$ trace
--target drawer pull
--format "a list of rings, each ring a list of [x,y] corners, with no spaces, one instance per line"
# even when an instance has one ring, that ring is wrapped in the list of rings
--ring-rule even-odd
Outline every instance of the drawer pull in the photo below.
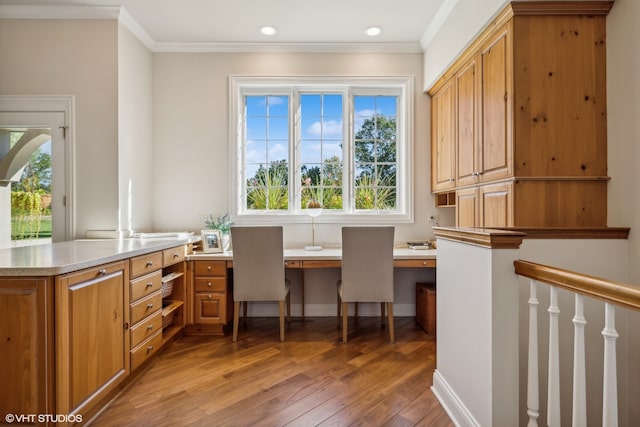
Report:
[[[107,274],[107,270],[103,268],[104,269],[100,269],[97,274],[101,276],[103,276]]]
[[[208,287],[212,287],[212,283],[210,282],[208,282],[207,285]]]
[[[153,345],[151,345],[147,347],[147,353],[151,352],[153,349],[154,348]]]
[[[147,328],[147,330],[152,330],[153,329],[153,325],[148,325]]]
[[[176,254],[173,255],[174,260],[175,259],[179,258],[180,255],[176,253]]]
[[[212,299],[212,295],[210,294],[208,294],[208,299],[211,300]]]
[[[211,271],[212,270],[212,266],[210,265],[208,265],[207,268],[208,271]]]
[[[148,267],[153,266],[153,261],[149,260],[148,262],[147,260],[146,266]]]
[[[149,303],[148,305],[147,303],[147,309],[149,309],[153,308],[153,303]]]
[[[426,266],[427,264],[426,260],[425,262],[424,260],[422,263],[423,266]]]
[[[146,285],[147,288],[151,288],[153,286],[153,282],[148,282]]]

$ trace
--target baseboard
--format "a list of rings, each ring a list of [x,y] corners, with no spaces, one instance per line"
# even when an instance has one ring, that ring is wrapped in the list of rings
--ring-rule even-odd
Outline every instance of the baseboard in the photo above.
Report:
[[[270,317],[279,315],[278,303],[250,302],[248,308],[248,317]],[[305,316],[316,317],[337,316],[337,308],[336,304],[305,304]],[[380,316],[380,303],[360,303],[358,310],[359,316]],[[415,304],[394,304],[393,308],[394,316],[403,317],[410,317],[415,316]],[[291,316],[301,316],[302,312],[302,308],[301,304],[291,304]],[[354,315],[355,311],[351,305],[349,311],[349,315]]]
[[[431,388],[434,394],[449,416],[454,424],[459,427],[479,427],[481,426],[469,411],[457,395],[437,369],[436,370],[433,375],[433,385]]]

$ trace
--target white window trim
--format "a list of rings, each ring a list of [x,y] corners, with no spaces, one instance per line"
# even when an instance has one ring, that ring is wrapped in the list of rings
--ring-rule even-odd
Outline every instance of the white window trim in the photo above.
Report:
[[[262,224],[307,223],[310,218],[303,212],[264,212],[253,214],[239,213],[242,200],[242,183],[239,179],[239,168],[243,158],[241,139],[243,130],[241,118],[243,106],[242,97],[248,91],[258,94],[261,89],[263,94],[284,93],[287,90],[290,97],[289,107],[291,112],[294,106],[293,97],[299,93],[291,88],[304,88],[300,91],[329,91],[348,87],[345,104],[347,108],[349,121],[345,127],[345,137],[351,138],[354,122],[351,95],[381,94],[380,89],[389,88],[399,92],[398,113],[397,141],[399,142],[397,154],[398,170],[404,171],[397,176],[398,202],[398,209],[393,212],[378,211],[364,212],[349,212],[325,210],[316,220],[317,223],[358,224],[413,223],[413,76],[357,77],[330,77],[326,76],[312,77],[229,76],[229,99],[230,111],[229,115],[230,179],[230,212],[236,224]],[[295,162],[297,154],[295,144],[290,144],[289,176],[290,182],[299,176]],[[353,181],[352,153],[345,153],[344,161],[349,163],[347,180]],[[295,203],[298,194],[290,194],[290,203]],[[292,135],[294,123],[289,123],[290,135]],[[264,92],[265,87],[269,88],[269,93]],[[349,152],[354,150],[349,144]]]

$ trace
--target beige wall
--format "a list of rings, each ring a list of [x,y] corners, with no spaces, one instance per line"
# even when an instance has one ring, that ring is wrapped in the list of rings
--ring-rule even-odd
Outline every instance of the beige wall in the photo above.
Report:
[[[152,88],[152,53],[122,25],[120,24],[118,42],[118,156],[119,218],[120,229],[129,230],[150,231],[153,225],[152,214],[152,196],[153,192],[152,169],[153,136],[152,129]]]
[[[410,239],[433,238],[427,218],[437,212],[430,190],[430,156],[428,98],[422,91],[422,54],[244,54],[193,54],[155,53],[153,73],[154,89],[154,148],[153,157],[154,179],[154,226],[160,230],[179,229],[198,230],[203,226],[203,214],[230,212],[230,164],[229,139],[228,83],[230,75],[281,76],[370,76],[391,75],[414,76],[414,127],[413,131],[414,201],[415,223],[396,225],[396,241],[405,241]],[[285,244],[297,244],[311,241],[311,228],[307,224],[285,225]],[[340,242],[340,224],[321,224],[317,230],[317,239],[326,242]],[[451,210],[442,209],[441,217],[452,216]]]
[[[0,20],[0,83],[0,95],[75,95],[75,154],[76,192],[75,196],[76,220],[76,237],[83,237],[86,229],[112,229],[116,227],[118,202],[117,195],[118,158],[117,91],[117,21],[110,20]]]

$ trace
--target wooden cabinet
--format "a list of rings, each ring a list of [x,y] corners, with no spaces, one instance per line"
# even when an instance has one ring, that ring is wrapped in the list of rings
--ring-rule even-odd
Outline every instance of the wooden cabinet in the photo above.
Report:
[[[129,293],[125,291],[129,278],[129,267],[127,261],[121,261],[56,277],[55,354],[55,413],[81,415],[87,419],[101,401],[124,380],[129,373],[129,336],[126,330],[129,322]]]
[[[456,116],[455,111],[455,80],[451,79],[445,83],[440,91],[432,97],[431,105],[433,117],[432,120],[432,151],[431,155],[432,169],[432,191],[440,191],[455,188],[455,120]]]
[[[429,90],[432,100],[432,188],[440,207],[455,189],[457,226],[475,226],[505,224],[530,227],[573,227],[606,226],[607,183],[605,19],[613,2],[558,1],[550,9],[546,2],[511,2]],[[442,186],[451,154],[441,147],[446,139],[453,139],[455,147],[455,187]],[[485,186],[503,184],[504,188]],[[453,99],[453,105],[442,106]]]
[[[158,251],[130,259],[131,279],[129,283],[130,301],[129,309],[130,313],[130,352],[128,356],[130,360],[131,371],[135,371],[140,365],[161,348],[157,343],[158,339],[162,343],[162,328],[157,326],[159,317],[161,320],[162,308],[162,252]]]
[[[163,287],[162,316],[163,342],[166,342],[182,331],[186,323],[187,318],[186,313],[187,289],[186,274],[186,263],[185,261],[188,250],[188,246],[183,245],[177,247],[168,249],[163,251],[163,262],[162,277]]]
[[[192,332],[201,333],[223,334],[226,328],[231,322],[233,312],[232,308],[233,302],[229,273],[225,261],[218,261],[196,260],[193,265],[194,324],[196,325]]]
[[[53,396],[53,316],[53,301],[50,278],[25,278],[0,278],[0,311],[4,319],[0,324],[0,367],[2,367],[2,387],[0,387],[0,414],[34,414],[55,413],[54,403],[49,396]]]

